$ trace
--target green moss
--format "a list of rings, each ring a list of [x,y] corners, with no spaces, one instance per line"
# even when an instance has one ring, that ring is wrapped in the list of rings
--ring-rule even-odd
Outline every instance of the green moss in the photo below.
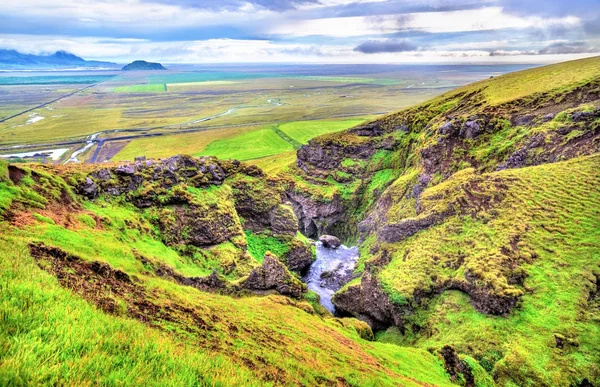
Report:
[[[34,213],[33,215],[35,219],[36,219],[41,222],[49,224],[56,224],[54,220],[48,217],[41,215],[37,213]]]
[[[8,171],[8,162],[4,161],[5,160],[0,159],[0,182],[8,182],[10,181]]]
[[[249,253],[259,262],[262,263],[266,252],[270,252],[280,258],[284,256],[289,249],[289,245],[270,235],[264,234],[256,234],[246,229],[245,233],[247,240]]]
[[[91,228],[95,228],[97,225],[96,220],[95,222],[94,218],[87,214],[81,214],[76,218],[81,222],[85,224],[85,225]]]
[[[474,378],[476,382],[475,385],[477,387],[492,387],[496,386],[496,384],[489,374],[482,367],[476,360],[469,356],[461,356],[460,359],[466,363],[469,367]]]

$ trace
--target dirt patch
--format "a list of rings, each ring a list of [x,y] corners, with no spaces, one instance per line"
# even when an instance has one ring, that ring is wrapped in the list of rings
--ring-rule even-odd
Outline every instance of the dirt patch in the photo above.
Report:
[[[9,165],[8,167],[9,177],[13,184],[18,184],[26,174],[26,171],[18,167],[13,165]]]
[[[93,162],[98,163],[102,163],[109,160],[118,154],[130,141],[104,141],[101,149]]]
[[[228,281],[218,275],[217,271],[213,271],[212,274],[206,277],[186,277],[178,273],[170,267],[160,263],[155,263],[149,259],[140,254],[134,249],[132,251],[136,259],[140,261],[145,267],[159,277],[169,280],[184,286],[190,286],[206,292],[218,292],[222,294],[230,293],[231,294],[235,293],[234,289],[228,287]]]
[[[212,324],[208,324],[204,319],[191,308],[176,304],[160,305],[151,301],[152,295],[133,278],[123,271],[114,269],[105,263],[95,261],[89,262],[55,247],[49,247],[42,244],[31,244],[30,248],[31,254],[41,268],[56,276],[61,286],[66,287],[87,300],[106,313],[117,315],[125,315],[162,330],[165,322],[177,323],[186,322],[178,326],[188,332],[194,332],[210,330]]]

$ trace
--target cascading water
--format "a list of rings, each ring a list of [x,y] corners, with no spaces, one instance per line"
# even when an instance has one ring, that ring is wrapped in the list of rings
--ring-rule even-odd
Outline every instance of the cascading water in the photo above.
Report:
[[[351,280],[354,268],[359,257],[358,247],[347,247],[342,245],[335,249],[325,248],[321,242],[316,242],[316,259],[303,279],[309,290],[313,290],[320,295],[321,304],[334,314],[335,308],[331,300],[333,294]]]

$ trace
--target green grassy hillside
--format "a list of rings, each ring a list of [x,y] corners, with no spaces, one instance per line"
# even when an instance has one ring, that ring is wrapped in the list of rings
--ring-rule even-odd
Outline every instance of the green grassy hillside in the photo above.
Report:
[[[314,294],[285,298],[276,290],[251,290],[248,280],[271,250],[292,270],[307,241],[285,226],[287,219],[295,220],[292,212],[279,202],[281,190],[260,173],[259,169],[208,159],[176,158],[145,168],[147,162],[130,165],[136,172],[115,166],[99,168],[0,165],[0,244],[0,300],[0,385],[58,384],[63,385],[236,385],[243,386],[290,385],[418,386],[451,384],[440,359],[427,351],[374,342],[370,327],[355,319],[335,319],[315,302]],[[187,224],[177,208],[183,205],[199,214],[208,206],[207,219]],[[286,277],[283,289],[302,285],[287,269],[279,269]],[[160,165],[168,165],[176,174],[152,175]],[[212,226],[227,223],[230,233],[222,240],[223,231]],[[210,174],[220,167],[224,181]]]
[[[600,324],[598,304],[598,278],[600,271],[600,200],[598,187],[600,176],[600,57],[513,73],[462,87],[425,103],[341,132],[315,138],[298,152],[298,165],[287,172],[286,182],[303,231],[310,235],[331,233],[360,242],[361,258],[354,277],[333,299],[337,307],[371,324],[381,341],[436,351],[452,348],[466,364],[478,363],[496,384],[504,386],[550,386],[597,385],[600,381]]]
[[[454,175],[445,182],[424,191],[420,199],[421,212],[416,216],[422,218],[437,214],[440,220],[426,230],[394,243],[381,241],[378,253],[367,258],[367,266],[387,255],[389,263],[381,268],[375,277],[394,303],[405,309],[419,309],[403,318],[404,335],[395,328],[381,335],[382,340],[425,348],[453,345],[460,353],[472,355],[503,385],[564,385],[581,383],[584,379],[597,380],[600,370],[600,317],[596,284],[600,268],[600,157],[596,155],[553,164],[477,175],[471,170],[465,170]],[[448,208],[453,212],[444,217]]]
[[[274,385],[375,386],[600,386],[600,57],[508,74],[460,88],[417,106],[338,132],[339,126],[299,147],[296,165],[287,166],[299,144],[307,141],[299,124],[239,133],[236,142],[225,137],[208,145],[235,158],[263,157],[259,164],[280,175],[268,175],[256,166],[212,157],[175,156],[164,160],[137,159],[127,164],[74,165],[0,164],[0,385],[166,385],[255,386]],[[314,247],[307,238],[330,232],[359,245],[361,255],[352,279],[332,298],[343,318],[332,316],[299,278],[314,259]],[[285,158],[275,158],[259,146],[275,134]],[[309,127],[316,134],[326,129]]]

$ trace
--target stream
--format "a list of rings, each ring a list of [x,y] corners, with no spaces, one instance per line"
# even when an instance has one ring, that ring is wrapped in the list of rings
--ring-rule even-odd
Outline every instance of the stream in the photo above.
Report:
[[[316,242],[316,259],[303,279],[309,290],[313,290],[320,295],[320,301],[323,306],[333,313],[335,313],[335,307],[331,300],[333,294],[343,287],[343,286],[352,279],[352,274],[359,256],[358,247],[347,247],[342,245],[335,249],[325,248],[321,242]]]

